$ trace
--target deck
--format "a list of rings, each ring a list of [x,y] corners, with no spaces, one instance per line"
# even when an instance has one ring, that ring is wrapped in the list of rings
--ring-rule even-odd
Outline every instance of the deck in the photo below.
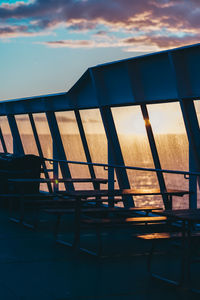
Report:
[[[30,300],[34,299],[51,300],[119,300],[168,299],[172,300],[179,299],[199,299],[199,295],[195,295],[178,290],[165,285],[150,278],[146,268],[146,256],[142,255],[138,255],[130,257],[108,259],[100,261],[82,254],[75,256],[70,249],[61,246],[56,244],[52,233],[53,229],[54,220],[53,216],[43,215],[39,230],[35,232],[20,225],[10,222],[8,218],[8,213],[1,210],[0,215],[0,236],[1,240],[0,257],[0,291],[1,299],[6,300]],[[118,232],[112,243],[112,250],[116,247],[121,247],[123,240],[123,246],[130,251],[132,246],[137,254],[142,250],[145,252],[150,245],[144,241],[135,243],[132,238]],[[154,266],[157,270],[162,267],[165,273],[177,277],[178,275],[178,265],[176,257],[171,257],[166,260],[165,256],[159,254],[156,258]],[[198,286],[199,274],[199,263],[192,267],[194,280],[194,285]],[[68,216],[63,223],[63,231],[66,231],[66,225],[69,230],[66,237],[70,237],[71,221]],[[96,241],[92,234],[83,236],[83,242],[88,243]],[[161,253],[165,245],[161,244],[159,249]],[[111,247],[107,243],[107,250]]]

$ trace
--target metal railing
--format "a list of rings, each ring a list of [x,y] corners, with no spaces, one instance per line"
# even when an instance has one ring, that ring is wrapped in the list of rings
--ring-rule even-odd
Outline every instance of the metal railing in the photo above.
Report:
[[[189,179],[185,176],[189,175],[196,176],[200,176],[200,172],[192,172],[188,171],[172,170],[165,169],[147,168],[142,167],[124,166],[114,164],[96,163],[82,162],[78,161],[62,160],[45,158],[43,159],[50,162],[50,163],[53,162],[71,164],[88,165],[97,166],[107,168],[121,168],[125,169],[151,172],[166,173],[177,174],[184,175],[185,179]]]

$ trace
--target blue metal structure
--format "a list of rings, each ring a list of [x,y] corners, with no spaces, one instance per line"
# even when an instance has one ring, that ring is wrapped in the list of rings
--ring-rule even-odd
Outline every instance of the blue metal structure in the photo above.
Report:
[[[200,79],[199,75],[200,59],[200,44],[189,46],[141,56],[96,66],[88,69],[69,91],[65,93],[34,97],[30,98],[5,101],[0,102],[0,126],[2,122],[2,116],[6,116],[11,130],[13,141],[13,151],[20,154],[24,154],[24,149],[17,123],[15,119],[15,115],[28,115],[33,135],[39,155],[43,157],[43,150],[40,143],[38,131],[32,114],[45,113],[47,123],[50,129],[54,152],[51,157],[66,162],[69,154],[65,151],[56,116],[56,112],[73,111],[81,140],[90,176],[94,178],[96,176],[86,134],[80,112],[84,110],[98,109],[100,113],[108,142],[108,164],[120,165],[121,168],[115,168],[118,183],[120,187],[129,188],[130,184],[126,169],[123,155],[112,112],[113,107],[135,106],[140,107],[145,126],[154,165],[157,175],[158,183],[162,191],[166,188],[165,177],[161,171],[161,163],[155,139],[155,135],[149,119],[148,105],[164,103],[179,102],[189,144],[189,171],[184,174],[190,174],[189,189],[195,193],[189,199],[190,207],[197,207],[197,177],[189,173],[200,172],[200,134],[197,114],[194,103],[200,96]],[[70,166],[66,163],[59,162],[62,176],[67,177],[71,176]],[[7,152],[6,134],[1,127],[0,132],[0,138],[2,146],[2,151]],[[134,206],[132,197],[124,200],[124,206]],[[113,168],[109,168],[109,178],[113,179]],[[73,189],[73,184],[65,187]],[[49,176],[46,170],[45,177]],[[94,162],[99,162],[97,157]]]

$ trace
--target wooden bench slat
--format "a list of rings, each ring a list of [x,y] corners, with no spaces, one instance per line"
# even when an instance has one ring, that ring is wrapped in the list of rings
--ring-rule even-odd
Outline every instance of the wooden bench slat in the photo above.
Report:
[[[87,219],[83,219],[82,222],[89,225],[110,225],[119,224],[138,223],[153,223],[165,221],[168,220],[166,219],[168,218],[160,216],[162,217],[140,217],[122,218],[103,218],[99,219],[95,218]]]
[[[147,240],[160,239],[165,239],[178,238],[182,238],[182,232],[158,232],[156,233],[152,233],[148,234],[150,233],[144,234],[137,234],[137,237],[143,239]],[[191,237],[200,237],[200,232],[192,232],[191,235]]]
[[[142,211],[149,212],[153,211],[155,209],[157,210],[158,208],[151,207],[137,208],[130,208],[112,207],[90,207],[86,208],[86,207],[81,209],[81,212],[88,213],[109,213],[114,212],[112,213],[118,212],[116,213],[122,212],[120,213],[135,212]],[[63,214],[68,213],[68,209],[66,208],[50,208],[44,210],[45,212],[53,214]],[[62,203],[60,200],[58,200],[57,204]],[[63,201],[63,203],[68,203],[67,202],[67,201]]]

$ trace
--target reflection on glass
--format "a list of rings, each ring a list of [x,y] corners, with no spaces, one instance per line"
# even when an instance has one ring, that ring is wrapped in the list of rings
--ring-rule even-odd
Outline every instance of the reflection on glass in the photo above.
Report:
[[[88,145],[92,160],[92,162],[101,163],[106,163],[108,162],[107,157],[107,140],[104,129],[100,113],[101,112],[97,109],[93,109],[89,110],[81,110],[80,113],[87,140]],[[107,175],[107,171],[105,171],[103,167],[94,167],[96,176],[99,177],[107,178],[108,174]]]
[[[112,108],[112,112],[116,127],[125,164],[125,165],[135,167],[154,168],[154,165],[148,140],[145,127],[145,123],[142,116],[141,110],[139,106],[127,106],[129,107]],[[146,188],[144,189],[158,188],[158,183],[156,174],[152,172],[132,170],[127,170],[128,175],[130,184],[132,188]],[[160,197],[144,196],[146,197],[134,197],[135,204],[136,206],[153,205],[157,205],[162,206],[162,201]]]
[[[5,143],[7,148],[8,153],[13,153],[13,139],[10,128],[7,117],[5,116],[1,116],[0,119],[0,124],[3,136],[4,136]]]
[[[33,134],[30,122],[28,115],[16,115],[15,117],[19,131],[23,146],[26,155],[27,154],[33,154],[38,155],[38,153],[35,140]]]
[[[188,142],[187,138],[183,119],[179,103],[172,103],[158,104],[148,105],[149,116],[153,131],[162,168],[172,170],[178,170],[189,171],[189,165]],[[171,188],[188,189],[188,180],[185,180],[183,175],[169,174],[164,174],[164,176],[167,188]],[[188,207],[188,196],[183,197],[185,198],[174,197],[174,208],[184,207]]]
[[[58,123],[59,129],[62,139],[63,145],[65,150],[66,156],[68,160],[75,161],[86,162],[86,159],[83,147],[76,120],[75,115],[73,111],[67,111],[65,112],[56,112],[56,118]],[[69,164],[69,166],[72,177],[86,178],[90,178],[89,168],[85,165]],[[74,184],[75,188],[78,189],[82,189],[86,188],[86,184],[80,183],[78,184]],[[87,184],[87,188],[92,188],[92,184]]]

